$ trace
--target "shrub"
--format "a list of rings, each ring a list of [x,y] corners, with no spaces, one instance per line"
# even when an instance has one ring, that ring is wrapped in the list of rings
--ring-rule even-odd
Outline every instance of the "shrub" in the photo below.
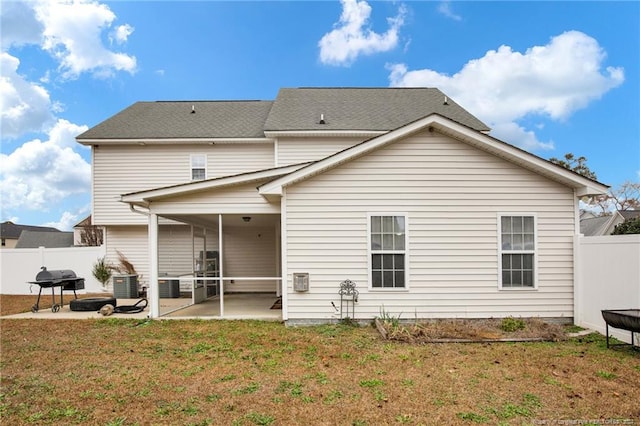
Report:
[[[526,326],[525,321],[521,319],[516,319],[512,317],[507,317],[502,320],[500,328],[506,332],[513,332],[524,329]]]
[[[105,256],[97,260],[93,265],[92,273],[95,278],[101,283],[103,287],[106,287],[106,283],[111,279],[113,267],[105,260]]]
[[[629,219],[622,223],[617,225],[611,235],[634,234],[640,234],[640,217]]]

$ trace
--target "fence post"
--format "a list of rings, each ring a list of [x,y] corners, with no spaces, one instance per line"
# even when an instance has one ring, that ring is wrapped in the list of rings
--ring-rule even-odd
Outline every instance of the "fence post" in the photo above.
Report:
[[[574,237],[573,264],[573,297],[574,301],[573,305],[573,314],[574,318],[573,321],[575,325],[580,325],[583,320],[583,309],[584,309],[582,297],[584,288],[580,288],[583,284],[581,268],[581,235],[577,233]]]
[[[39,246],[38,248],[40,255],[40,264],[38,268],[38,269],[43,266],[48,266],[46,265],[45,252],[45,247],[43,246]]]

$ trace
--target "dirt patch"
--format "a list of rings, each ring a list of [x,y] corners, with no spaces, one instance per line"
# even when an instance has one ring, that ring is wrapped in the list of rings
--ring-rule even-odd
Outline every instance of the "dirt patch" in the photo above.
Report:
[[[559,341],[567,338],[563,326],[532,318],[515,318],[509,317],[501,319],[455,319],[422,321],[410,323],[405,323],[392,319],[376,319],[376,326],[384,339],[416,343],[441,342],[474,342],[497,341]]]

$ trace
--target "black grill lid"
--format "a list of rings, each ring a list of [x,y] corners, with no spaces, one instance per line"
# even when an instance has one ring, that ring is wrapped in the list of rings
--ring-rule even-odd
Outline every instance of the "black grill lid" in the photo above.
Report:
[[[77,278],[75,272],[72,270],[47,270],[46,267],[42,267],[40,272],[36,276],[35,281],[55,281],[69,279]]]

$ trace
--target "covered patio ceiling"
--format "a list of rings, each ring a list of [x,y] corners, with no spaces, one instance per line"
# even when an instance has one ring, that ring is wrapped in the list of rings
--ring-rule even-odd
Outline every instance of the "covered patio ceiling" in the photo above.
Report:
[[[279,224],[280,218],[280,214],[222,214],[223,227],[229,226],[249,228],[274,227]],[[179,214],[177,215],[162,215],[162,217],[186,224],[209,228],[218,228],[218,214]],[[249,218],[248,222],[245,218]]]

